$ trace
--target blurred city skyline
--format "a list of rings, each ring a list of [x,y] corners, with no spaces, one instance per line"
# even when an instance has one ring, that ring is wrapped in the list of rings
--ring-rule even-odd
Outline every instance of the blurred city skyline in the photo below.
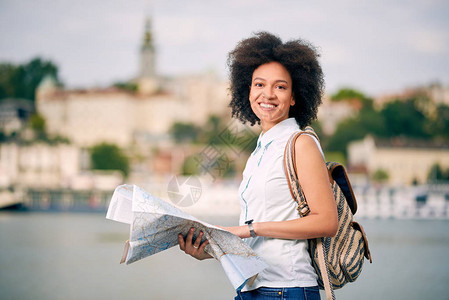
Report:
[[[58,65],[62,80],[68,88],[106,86],[118,81],[124,81],[137,76],[139,64],[139,49],[143,40],[145,17],[151,17],[155,43],[157,72],[163,76],[174,76],[213,70],[223,77],[227,75],[226,56],[239,40],[248,37],[251,33],[264,30],[277,34],[284,40],[303,38],[319,48],[328,92],[334,92],[341,87],[350,86],[374,96],[432,82],[438,81],[445,85],[449,84],[449,61],[446,56],[449,52],[449,4],[444,1],[391,1],[386,4],[346,1],[335,3],[328,1],[313,3],[294,1],[239,1],[235,0],[223,2],[205,1],[131,1],[117,0],[105,2],[99,1],[70,1],[28,0],[20,1],[2,0],[0,7],[0,62],[23,63],[37,56],[49,59]]]

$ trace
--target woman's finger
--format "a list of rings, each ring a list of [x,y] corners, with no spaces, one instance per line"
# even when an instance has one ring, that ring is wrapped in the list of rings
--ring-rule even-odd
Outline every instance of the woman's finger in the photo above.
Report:
[[[205,240],[201,245],[198,250],[199,250],[200,253],[204,252],[204,250],[207,244],[209,244],[209,241],[207,240]]]
[[[200,246],[201,241],[203,236],[203,232],[201,230],[195,241],[193,245],[193,247],[196,249],[194,250],[198,250]]]
[[[182,251],[185,251],[185,242],[182,234],[179,234],[178,236],[178,240],[179,246]]]
[[[191,245],[192,245],[193,233],[194,235],[195,228],[191,227],[189,231],[186,238],[185,242],[187,247]]]

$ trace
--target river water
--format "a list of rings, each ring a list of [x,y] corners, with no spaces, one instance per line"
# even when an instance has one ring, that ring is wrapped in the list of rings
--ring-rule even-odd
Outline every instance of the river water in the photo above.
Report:
[[[0,212],[0,299],[229,299],[233,299],[235,294],[219,263],[213,260],[197,261],[180,252],[176,247],[130,265],[119,265],[124,242],[128,237],[128,225],[106,220],[103,213],[46,213]],[[367,233],[373,258],[373,264],[365,263],[363,272],[358,280],[335,292],[338,299],[449,299],[447,288],[449,281],[449,221],[435,220],[386,220],[360,219]],[[207,217],[202,220],[219,225],[235,225],[238,217],[217,218]]]

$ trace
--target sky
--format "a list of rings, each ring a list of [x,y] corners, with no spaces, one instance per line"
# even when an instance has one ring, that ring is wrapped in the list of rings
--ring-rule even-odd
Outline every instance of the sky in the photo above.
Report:
[[[403,1],[399,0],[381,1],[343,0],[339,1],[261,0],[188,0],[108,0],[0,0],[0,62],[25,63],[35,57],[41,57],[52,61],[58,65],[61,79],[68,88],[84,88],[96,86],[106,86],[118,81],[125,81],[137,76],[139,67],[139,48],[142,43],[146,16],[151,16],[157,54],[156,67],[159,74],[166,76],[175,76],[210,71],[214,71],[225,79],[228,74],[226,63],[227,55],[239,41],[259,31],[267,31],[276,34],[285,41],[299,38],[309,41],[319,49],[320,59],[325,77],[327,93],[332,93],[343,87],[352,87],[372,96],[398,92],[405,88],[439,82],[449,87],[449,0]]]

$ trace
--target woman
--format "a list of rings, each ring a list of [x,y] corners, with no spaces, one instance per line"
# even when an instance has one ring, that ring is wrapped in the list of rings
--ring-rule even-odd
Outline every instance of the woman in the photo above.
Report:
[[[317,283],[317,275],[311,264],[311,260],[307,251],[307,239],[335,235],[337,228],[337,211],[330,185],[322,151],[318,141],[312,136],[304,134],[297,139],[295,144],[297,173],[311,212],[307,217],[300,218],[296,209],[297,203],[292,199],[283,166],[284,149],[290,136],[308,125],[316,116],[323,88],[323,75],[314,48],[300,39],[284,43],[277,37],[264,31],[241,41],[233,51],[229,53],[228,62],[230,72],[232,100],[230,104],[233,116],[245,123],[260,124],[262,131],[258,139],[256,148],[247,161],[239,191],[241,207],[240,226],[224,228],[242,238],[270,265],[259,275],[251,286],[247,285],[237,293],[236,299],[320,299]],[[192,242],[193,230],[190,231],[185,240],[179,236],[180,248],[197,259],[203,259],[211,257],[203,251],[207,241],[200,244],[202,234]]]

